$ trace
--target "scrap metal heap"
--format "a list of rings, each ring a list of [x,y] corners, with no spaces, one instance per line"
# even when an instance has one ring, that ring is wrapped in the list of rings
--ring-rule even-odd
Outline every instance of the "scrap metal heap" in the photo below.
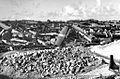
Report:
[[[25,50],[29,49],[29,50],[33,48],[34,49],[38,49],[44,47],[53,47],[57,45],[58,46],[66,46],[71,44],[78,45],[90,46],[91,45],[105,44],[109,43],[117,39],[120,39],[120,35],[119,30],[120,30],[119,25],[119,21],[118,24],[117,24],[110,22],[102,22],[94,20],[78,21],[57,22],[52,21],[54,22],[48,21],[49,22],[32,21],[26,20],[28,21],[21,20],[23,21],[4,21],[0,23],[0,44],[1,52],[15,50]]]
[[[13,77],[33,77],[37,78],[46,77],[50,77],[58,75],[76,75],[76,74],[90,71],[98,66],[106,63],[100,58],[96,56],[93,52],[89,51],[90,50],[85,47],[88,47],[92,45],[100,45],[107,44],[115,40],[116,40],[120,39],[120,24],[119,22],[107,21],[87,20],[83,20],[79,21],[76,20],[64,22],[47,21],[47,22],[23,20],[21,21],[2,21],[0,24],[0,56],[1,54],[0,61],[1,65],[0,66],[0,72],[4,74],[6,74]],[[118,69],[117,65],[112,66],[111,64],[109,68],[114,69]],[[109,60],[111,60],[110,63],[113,62],[111,57]],[[11,69],[7,73],[6,69]],[[1,72],[4,71],[6,72]]]

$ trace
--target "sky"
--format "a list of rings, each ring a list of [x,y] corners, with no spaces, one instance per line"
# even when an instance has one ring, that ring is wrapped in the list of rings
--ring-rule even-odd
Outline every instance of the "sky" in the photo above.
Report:
[[[0,0],[0,20],[19,20],[23,19],[38,20],[48,20],[46,19],[55,20],[71,20],[75,19],[79,20],[83,19],[89,19],[106,20],[120,20],[120,0]]]

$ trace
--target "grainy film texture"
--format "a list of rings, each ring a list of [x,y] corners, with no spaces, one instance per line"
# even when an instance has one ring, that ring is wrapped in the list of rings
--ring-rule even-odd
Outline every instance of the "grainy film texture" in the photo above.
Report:
[[[120,9],[119,0],[0,0],[0,79],[119,79],[120,77]]]

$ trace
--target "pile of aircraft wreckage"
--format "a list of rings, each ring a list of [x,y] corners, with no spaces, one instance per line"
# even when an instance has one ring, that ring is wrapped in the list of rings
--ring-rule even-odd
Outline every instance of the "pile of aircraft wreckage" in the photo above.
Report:
[[[109,43],[114,41],[115,40],[120,39],[120,34],[119,29],[120,31],[119,25],[108,24],[100,25],[96,23],[92,23],[88,22],[85,21],[85,23],[81,22],[82,21],[76,23],[76,22],[58,22],[41,23],[37,22],[33,23],[22,23],[18,21],[14,22],[1,22],[0,25],[0,43],[1,48],[5,46],[7,46],[11,47],[6,50],[16,50],[20,49],[21,50],[23,48],[27,48],[31,46],[38,47],[42,46],[47,47],[53,47],[57,45],[58,46],[65,46],[71,44],[71,43],[77,45],[81,44],[85,46],[96,45],[100,45]],[[21,46],[21,49],[18,47]],[[87,23],[89,24],[84,24]]]
[[[106,69],[106,73],[110,69],[112,69],[112,72],[115,72],[110,75],[117,75],[118,77],[119,73],[120,67],[114,63],[119,63],[119,60],[113,59],[114,52],[107,55],[99,52],[97,52],[95,48],[91,48],[93,46],[100,45],[104,47],[104,45],[105,45],[120,39],[120,26],[119,22],[111,22],[91,20],[87,20],[83,21],[83,20],[81,21],[76,21],[58,22],[50,22],[52,21],[47,22],[29,21],[1,21],[0,24],[0,56],[5,55],[4,53],[11,51],[24,51],[37,50],[41,50],[48,49],[48,50],[52,49],[56,49],[56,47],[59,47],[60,50],[64,49],[64,47],[75,46],[75,48],[78,46],[88,47],[89,49],[89,46],[92,52],[93,50],[93,54],[94,54],[102,59],[106,59],[110,61],[107,62],[106,60],[105,62],[109,63],[109,67],[108,65],[105,67],[109,68],[107,71]],[[93,75],[91,74],[87,73],[89,74],[87,75]],[[118,72],[116,71],[114,70],[118,70]],[[77,75],[80,76],[82,75]],[[92,71],[91,73],[93,73]],[[103,73],[102,71],[101,73]],[[85,75],[84,73],[83,75]],[[106,76],[108,76],[107,74]],[[85,78],[84,76],[83,78]]]

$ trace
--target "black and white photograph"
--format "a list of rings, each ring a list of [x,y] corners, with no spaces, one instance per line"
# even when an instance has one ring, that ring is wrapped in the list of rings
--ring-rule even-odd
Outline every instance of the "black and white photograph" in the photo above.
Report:
[[[120,0],[0,0],[0,79],[120,79]]]

